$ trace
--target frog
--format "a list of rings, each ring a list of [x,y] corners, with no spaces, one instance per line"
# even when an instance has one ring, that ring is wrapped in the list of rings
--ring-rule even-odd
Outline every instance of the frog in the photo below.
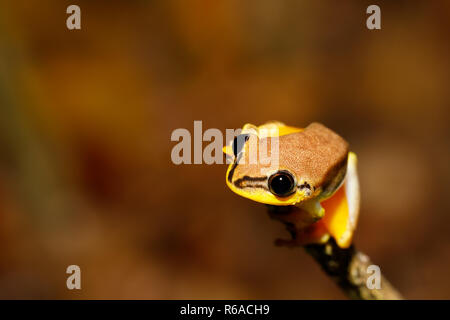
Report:
[[[223,151],[230,160],[226,174],[226,184],[235,194],[268,206],[270,216],[285,223],[294,239],[277,239],[276,244],[288,246],[303,246],[311,244],[324,244],[332,238],[340,248],[347,248],[351,245],[357,224],[360,206],[360,191],[357,167],[357,155],[349,149],[349,144],[344,138],[319,122],[314,122],[303,128],[290,126],[278,121],[270,121],[262,125],[245,124],[238,135],[224,147]],[[265,152],[271,158],[277,161],[263,161],[259,153],[252,159],[252,152],[261,150],[263,146],[277,146]]]

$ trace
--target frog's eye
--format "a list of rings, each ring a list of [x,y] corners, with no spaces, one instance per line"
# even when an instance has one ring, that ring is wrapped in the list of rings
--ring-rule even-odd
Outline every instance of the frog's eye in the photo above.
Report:
[[[293,176],[290,172],[283,170],[284,171],[279,171],[270,176],[268,183],[269,188],[270,192],[277,196],[282,197],[288,196],[288,195],[292,194],[295,189],[296,185],[295,180]]]
[[[245,144],[245,142],[247,142],[250,136],[248,135],[250,134],[240,134],[234,138],[232,145],[232,149],[234,154],[234,156],[238,157],[237,156],[241,151]]]

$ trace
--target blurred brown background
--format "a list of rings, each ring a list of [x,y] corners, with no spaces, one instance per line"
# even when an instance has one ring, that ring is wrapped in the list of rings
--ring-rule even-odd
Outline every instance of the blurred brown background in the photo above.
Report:
[[[232,194],[225,184],[226,165],[172,165],[170,132],[177,128],[193,129],[193,120],[203,120],[203,128],[238,128],[247,122],[258,124],[275,119],[299,127],[318,120],[345,137],[358,155],[363,207],[355,242],[407,298],[450,298],[450,210],[448,188],[450,181],[449,156],[449,59],[450,1],[375,1],[381,8],[382,30],[372,32],[365,27],[367,1],[242,1],[238,0],[146,1],[4,1],[0,2],[0,298],[72,298],[341,299],[345,297],[302,249],[276,248],[273,239],[287,235],[282,226],[268,217],[263,206]],[[70,263],[82,267],[82,291],[67,291],[65,270]],[[66,7],[72,3],[81,6],[82,30],[70,32],[66,27]]]

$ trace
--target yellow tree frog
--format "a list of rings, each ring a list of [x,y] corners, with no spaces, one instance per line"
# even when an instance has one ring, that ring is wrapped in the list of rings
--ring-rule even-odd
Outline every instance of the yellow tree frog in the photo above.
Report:
[[[290,240],[277,240],[280,245],[303,245],[315,243],[326,243],[331,235],[342,249],[349,247],[357,224],[360,198],[357,171],[357,156],[349,150],[348,143],[336,133],[319,123],[313,123],[304,128],[291,127],[279,122],[270,122],[258,127],[247,123],[230,144],[224,147],[224,151],[231,159],[226,175],[226,183],[231,190],[241,196],[269,206],[274,216],[283,221],[291,228],[295,228],[296,239]],[[263,161],[259,151],[266,145],[266,153],[269,158],[278,161]],[[252,161],[252,151],[256,149],[256,161]]]

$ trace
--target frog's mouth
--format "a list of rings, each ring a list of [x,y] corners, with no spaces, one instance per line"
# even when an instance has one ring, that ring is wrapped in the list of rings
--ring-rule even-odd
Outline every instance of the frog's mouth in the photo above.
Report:
[[[276,206],[289,206],[297,204],[305,200],[310,198],[309,194],[307,189],[301,189],[297,187],[297,190],[291,195],[284,197],[279,197],[270,192],[267,182],[268,178],[264,176],[258,177],[251,177],[245,176],[233,181],[232,176],[230,182],[229,179],[230,173],[228,173],[226,181],[228,187],[235,193],[245,198],[264,204]],[[233,170],[233,165],[230,165],[229,171]]]

